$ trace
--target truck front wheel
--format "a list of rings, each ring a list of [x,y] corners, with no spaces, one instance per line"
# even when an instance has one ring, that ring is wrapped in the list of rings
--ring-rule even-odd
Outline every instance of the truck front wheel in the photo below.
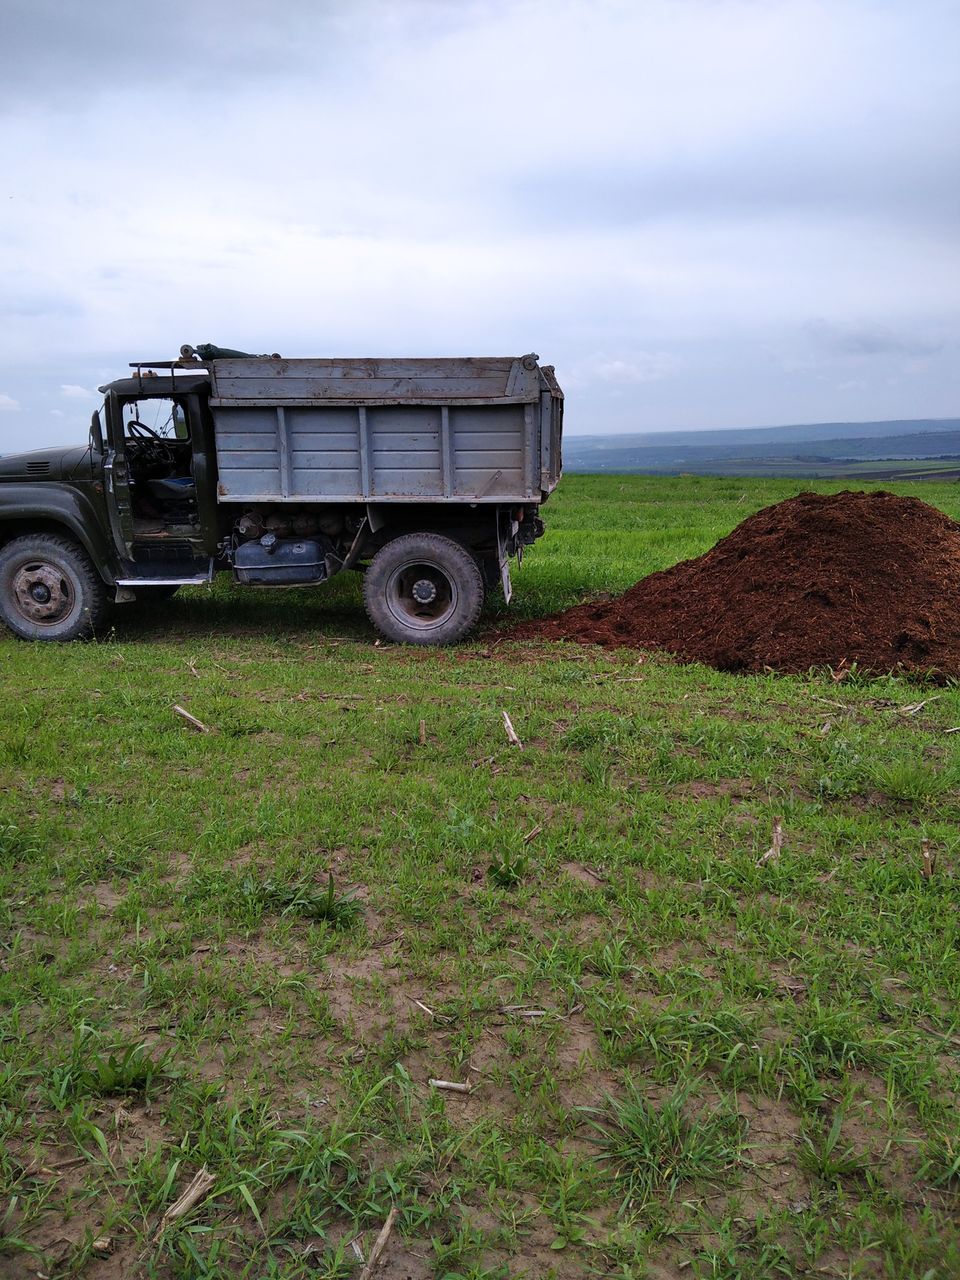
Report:
[[[107,610],[107,593],[103,583],[83,549],[71,540],[54,535],[38,534],[18,537],[5,544],[0,551],[0,619],[14,633],[24,639],[67,641],[92,635],[103,621]]]
[[[400,536],[386,544],[374,557],[364,576],[363,592],[366,611],[372,623],[385,637],[398,643],[440,645],[455,643],[468,634],[480,617],[485,595],[482,575],[475,559],[465,547],[447,536],[431,533],[415,533]]]

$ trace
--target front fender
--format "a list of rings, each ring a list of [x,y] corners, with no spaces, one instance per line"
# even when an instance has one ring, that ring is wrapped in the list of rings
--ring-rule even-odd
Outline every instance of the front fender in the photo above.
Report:
[[[97,570],[107,584],[114,585],[122,567],[105,524],[105,509],[99,506],[85,493],[71,486],[57,483],[0,483],[0,542],[35,529],[47,530],[56,525],[84,547]]]

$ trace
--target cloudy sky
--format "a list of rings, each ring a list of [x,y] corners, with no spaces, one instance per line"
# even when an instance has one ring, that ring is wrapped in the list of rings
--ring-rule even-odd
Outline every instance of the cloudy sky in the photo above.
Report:
[[[149,6],[122,0],[0,0],[0,451],[84,438],[96,387],[137,358],[172,358],[183,341],[304,355],[541,353],[565,385],[570,432],[641,431],[960,414],[960,71],[960,7],[952,0],[284,0],[172,0]]]

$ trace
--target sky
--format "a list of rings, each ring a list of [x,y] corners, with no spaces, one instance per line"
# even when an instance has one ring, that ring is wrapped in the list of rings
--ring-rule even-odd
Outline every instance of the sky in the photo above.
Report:
[[[0,0],[0,452],[84,440],[98,384],[124,374],[130,360],[173,358],[184,341],[303,356],[538,354],[558,369],[570,434],[645,431],[960,415],[960,7],[952,0],[284,0],[172,0],[149,6],[122,0]]]

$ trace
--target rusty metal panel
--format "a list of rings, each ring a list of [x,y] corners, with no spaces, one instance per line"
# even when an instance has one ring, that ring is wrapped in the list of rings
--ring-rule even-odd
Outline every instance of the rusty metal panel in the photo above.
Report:
[[[399,357],[308,358],[230,357],[210,360],[208,365],[217,376],[238,377],[263,376],[264,370],[277,377],[362,378],[440,376],[448,378],[484,376],[506,380],[523,357],[439,357],[433,358]]]
[[[492,405],[487,407],[451,407],[450,413],[454,470],[454,495],[463,498],[504,498],[510,500],[522,499],[529,495],[525,475],[525,440],[524,405]]]
[[[540,416],[541,423],[540,430],[540,488],[545,492],[550,492],[557,482],[552,475],[554,446],[553,431],[553,398],[547,389],[541,395]]]
[[[448,499],[452,496],[454,479],[453,472],[453,462],[449,405],[441,406],[441,465],[443,489],[443,496]]]
[[[419,406],[372,407],[366,411],[370,433],[372,491],[378,497],[438,498],[443,495],[442,446],[441,432],[442,414],[440,406]]]
[[[278,493],[280,489],[280,458],[276,408],[263,407],[222,414],[214,409],[219,479],[218,496],[241,499],[254,497],[264,492]]]
[[[443,377],[340,379],[297,377],[278,378],[266,376],[257,378],[217,378],[218,400],[223,403],[235,399],[283,402],[288,400],[311,401],[366,401],[373,399],[402,402],[429,400],[438,402],[467,398],[493,399],[503,396],[503,379],[471,378],[448,379]]]
[[[541,402],[540,489],[545,497],[555,489],[562,475],[562,427],[564,396],[556,378],[553,366],[542,366],[540,371],[543,387]]]
[[[362,403],[396,403],[506,400],[537,401],[540,391],[539,369],[531,357],[515,358],[385,359],[327,360],[217,359],[209,362],[213,405],[266,402],[307,404],[319,401]]]
[[[299,407],[287,407],[284,412],[289,426],[291,450],[291,497],[312,498],[319,492],[330,498],[358,497],[362,492],[358,411],[348,407],[332,406],[321,411]]]
[[[285,397],[278,402],[262,396],[245,397],[232,397],[228,399],[211,399],[209,402],[212,408],[259,407],[266,403],[281,403],[286,407],[316,407],[320,404],[341,404],[356,407],[392,406],[407,403],[437,403],[441,405],[445,402],[437,397],[423,396],[406,398],[394,395],[384,396],[329,397],[324,399],[305,397]],[[469,406],[484,406],[491,403],[504,404],[523,404],[532,402],[529,397],[489,397],[479,396],[465,396],[455,400],[448,396],[446,402]]]

